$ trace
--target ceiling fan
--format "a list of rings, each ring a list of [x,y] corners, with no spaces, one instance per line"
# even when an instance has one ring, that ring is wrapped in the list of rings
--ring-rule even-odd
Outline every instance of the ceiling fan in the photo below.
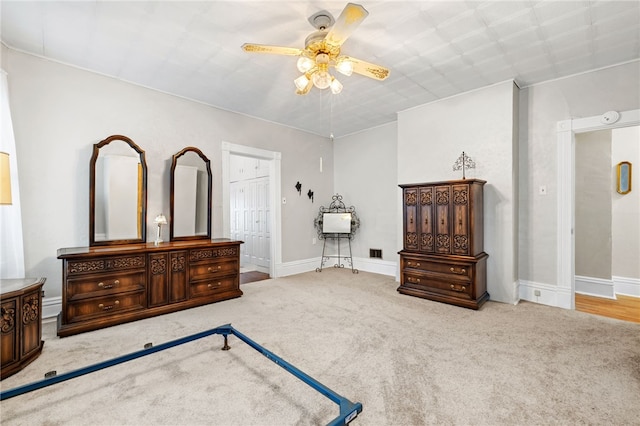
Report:
[[[322,89],[330,88],[333,94],[339,94],[344,86],[329,72],[331,66],[344,75],[349,76],[354,72],[381,81],[387,78],[390,70],[381,66],[341,54],[341,46],[366,17],[368,13],[363,6],[349,2],[342,11],[336,21],[328,11],[319,11],[307,19],[317,30],[306,37],[304,49],[247,43],[242,45],[242,49],[247,52],[256,53],[298,56],[297,68],[303,74],[294,80],[297,94],[303,95],[308,93],[313,86]]]

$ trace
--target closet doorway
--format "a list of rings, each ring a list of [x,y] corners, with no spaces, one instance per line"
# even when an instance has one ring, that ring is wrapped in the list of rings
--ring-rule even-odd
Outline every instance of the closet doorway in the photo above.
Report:
[[[269,182],[269,173],[268,160],[238,155],[230,155],[230,235],[232,239],[244,241],[241,250],[240,260],[241,272],[256,271],[269,274],[271,231],[270,227]]]
[[[225,237],[245,242],[241,245],[240,262],[241,274],[256,275],[265,274],[269,277],[277,277],[276,265],[281,256],[280,250],[281,232],[279,224],[281,212],[279,203],[280,195],[279,187],[280,177],[280,153],[223,142],[222,151],[223,226],[225,231]]]

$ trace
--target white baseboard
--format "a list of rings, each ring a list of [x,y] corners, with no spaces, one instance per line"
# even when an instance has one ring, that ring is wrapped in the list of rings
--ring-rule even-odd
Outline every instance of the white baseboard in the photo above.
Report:
[[[396,276],[397,268],[397,262],[385,261],[380,259],[360,258],[353,258],[353,267],[359,271],[363,271],[368,272],[391,276]],[[314,271],[320,267],[321,257],[284,263],[275,266],[277,271],[276,276],[280,277],[298,274],[301,273]],[[330,260],[325,263],[323,269],[332,268],[333,264]],[[351,268],[347,260],[342,260],[346,268]]]
[[[596,278],[576,275],[575,278],[575,292],[586,295],[600,297],[604,298],[615,299],[615,294],[614,281],[609,279]]]
[[[313,271],[320,266],[320,257],[316,258],[295,261],[282,263],[276,265],[276,277],[281,277],[303,273]]]
[[[61,312],[62,308],[62,297],[56,297],[44,298],[42,304],[42,315],[43,319],[51,318],[55,318]]]
[[[571,292],[571,289],[558,287],[558,286],[524,280],[519,280],[518,285],[518,292],[520,300],[524,300],[536,303],[567,309],[572,309],[573,304]]]
[[[614,285],[615,293],[617,294],[631,296],[636,297],[640,297],[640,279],[636,278],[630,278],[615,276],[613,276],[612,279]]]

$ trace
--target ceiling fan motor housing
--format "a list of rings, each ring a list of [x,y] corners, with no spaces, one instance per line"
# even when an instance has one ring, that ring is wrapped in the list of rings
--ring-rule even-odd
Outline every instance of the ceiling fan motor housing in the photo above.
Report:
[[[328,11],[324,10],[316,13],[310,16],[308,20],[313,27],[319,30],[326,30],[334,25],[335,21],[332,15]]]

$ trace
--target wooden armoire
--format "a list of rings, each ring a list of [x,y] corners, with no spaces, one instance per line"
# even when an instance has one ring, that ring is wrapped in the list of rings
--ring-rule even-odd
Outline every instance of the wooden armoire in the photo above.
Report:
[[[400,258],[400,285],[397,290],[401,293],[478,310],[489,297],[486,288],[486,263],[488,255],[483,250],[483,187],[486,182],[478,179],[464,179],[460,180],[400,185],[403,190],[403,250],[399,252]]]

